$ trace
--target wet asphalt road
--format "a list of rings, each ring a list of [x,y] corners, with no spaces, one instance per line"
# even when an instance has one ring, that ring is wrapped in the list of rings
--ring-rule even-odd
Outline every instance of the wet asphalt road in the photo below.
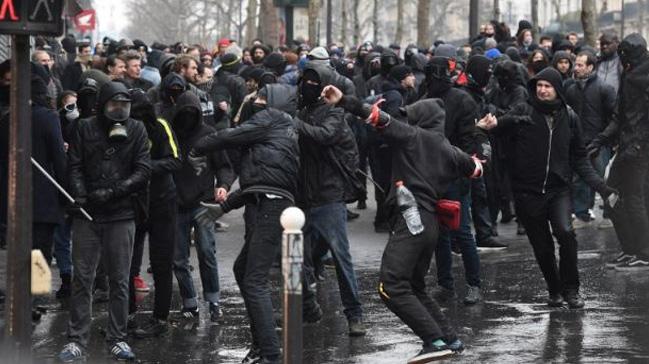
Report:
[[[542,362],[593,363],[628,362],[649,363],[649,272],[631,274],[606,270],[602,264],[615,255],[617,243],[612,229],[598,230],[594,227],[578,230],[580,271],[586,306],[584,310],[551,309],[544,305],[546,297],[545,286],[526,238],[515,236],[515,223],[499,225],[500,241],[510,244],[510,248],[500,252],[481,253],[484,302],[470,307],[463,305],[464,283],[460,257],[454,257],[456,284],[459,300],[445,305],[467,347],[464,353],[446,361],[461,363],[519,363]],[[348,338],[334,271],[327,269],[325,281],[319,284],[318,296],[324,311],[324,319],[318,324],[304,326],[304,363],[403,363],[420,349],[420,342],[381,302],[375,290],[381,254],[388,235],[373,233],[372,222],[374,208],[371,204],[368,210],[361,211],[361,218],[349,224],[349,235],[365,312],[365,321],[369,328],[367,336],[359,338]],[[224,314],[223,322],[216,324],[209,322],[206,305],[202,303],[200,321],[194,324],[179,318],[180,300],[175,286],[172,319],[173,330],[161,339],[129,340],[141,363],[238,363],[246,352],[249,339],[247,317],[231,269],[243,241],[243,223],[240,210],[222,219],[231,225],[227,232],[217,234]],[[65,332],[68,318],[64,303],[48,297],[48,312],[34,328],[33,349],[37,362],[52,363],[58,351],[66,342]],[[110,363],[100,330],[107,323],[106,304],[95,305],[89,363]],[[138,320],[144,323],[151,308],[151,295],[142,295]],[[0,286],[4,286],[6,251],[0,251]],[[147,259],[146,251],[142,278],[151,283],[153,277],[146,273]],[[273,271],[275,292],[279,290],[280,271]],[[430,288],[435,285],[434,265],[428,278]],[[59,284],[57,271],[54,267],[55,289]],[[276,307],[280,307],[279,295],[275,294]],[[197,271],[195,282],[200,290]],[[193,255],[194,266],[199,267]]]

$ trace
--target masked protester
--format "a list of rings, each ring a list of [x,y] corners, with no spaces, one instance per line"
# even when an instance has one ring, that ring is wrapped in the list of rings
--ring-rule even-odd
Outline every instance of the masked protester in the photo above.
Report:
[[[498,212],[502,213],[500,223],[509,223],[514,219],[515,215],[512,209],[513,199],[511,184],[511,173],[508,160],[512,152],[509,148],[511,144],[507,138],[496,133],[490,133],[490,138],[493,151],[490,167],[494,172],[495,181],[498,186],[496,200],[490,204],[492,221],[495,225]],[[487,93],[487,101],[494,107],[494,116],[498,117],[503,115],[516,105],[527,102],[528,96],[527,90],[515,63],[510,61],[496,63],[494,70],[494,77],[497,81],[495,86]],[[521,223],[517,219],[517,235],[524,235],[525,231]]]
[[[245,69],[241,62],[241,57],[232,50],[229,51],[233,53],[226,53],[221,56],[221,66],[216,73],[215,77],[216,79],[215,85],[211,92],[212,97],[220,109],[228,115],[233,119],[239,111],[245,97],[248,94],[245,79],[238,74]],[[231,125],[223,125],[228,128]]]
[[[298,186],[297,205],[303,209],[306,215],[305,236],[305,261],[304,318],[306,322],[316,322],[320,320],[322,312],[309,287],[314,280],[313,267],[313,260],[322,256],[327,249],[331,251],[335,262],[341,297],[351,336],[362,336],[366,332],[362,319],[362,310],[356,277],[350,253],[346,229],[347,217],[345,202],[356,197],[358,192],[358,181],[354,179],[358,165],[358,153],[352,132],[343,117],[343,110],[324,103],[320,96],[323,88],[331,83],[332,76],[330,68],[308,62],[298,87],[300,100],[298,116],[295,121],[299,135],[300,157],[299,181],[305,181]],[[319,240],[323,245],[315,245]]]
[[[425,279],[435,248],[439,226],[435,212],[438,200],[451,182],[459,177],[479,177],[483,171],[481,162],[451,145],[444,135],[445,114],[442,101],[438,99],[421,100],[400,110],[399,120],[352,97],[346,96],[329,86],[323,93],[326,102],[339,105],[370,123],[393,147],[391,180],[393,187],[399,180],[411,191],[416,201],[423,230],[417,233],[411,232],[404,217],[399,211],[396,188],[391,187],[386,201],[390,207],[393,230],[382,257],[378,292],[385,305],[399,317],[423,342],[423,349],[408,363],[424,363],[450,356],[457,352],[462,351],[464,347],[435,300],[427,295]]]
[[[535,49],[530,55],[527,62],[528,74],[531,79],[533,77],[544,69],[550,66],[549,57],[546,51],[542,49]]]
[[[280,363],[280,343],[276,333],[268,278],[270,269],[280,251],[282,231],[280,216],[284,209],[293,205],[297,187],[299,156],[297,137],[290,114],[295,114],[296,109],[295,94],[289,85],[267,85],[259,91],[253,103],[253,115],[238,127],[223,130],[204,137],[194,145],[191,155],[202,156],[217,150],[239,148],[241,152],[240,190],[233,193],[223,203],[207,205],[209,210],[199,219],[202,223],[208,225],[225,213],[245,205],[244,219],[246,228],[244,245],[234,264],[235,277],[242,294],[251,324],[252,345],[243,362]]]
[[[378,95],[382,93],[382,88],[383,84],[389,75],[390,70],[396,65],[400,64],[400,59],[392,50],[386,49],[381,53],[380,60],[380,65],[379,74],[371,78],[367,83],[367,89],[370,96]]]
[[[621,252],[618,257],[608,263],[607,267],[625,271],[643,271],[649,268],[649,214],[645,202],[649,193],[647,181],[649,177],[649,165],[646,151],[649,146],[649,111],[647,107],[649,97],[646,92],[649,86],[647,75],[649,71],[649,58],[646,40],[636,32],[624,38],[618,49],[620,59],[624,67],[614,116],[607,128],[594,139],[588,147],[591,158],[596,158],[605,145],[618,145],[617,154],[611,166],[608,183],[620,191],[618,203],[611,202],[610,216],[620,242]]]
[[[497,234],[495,223],[492,218],[489,204],[496,201],[497,188],[492,168],[486,168],[483,177],[471,180],[471,210],[476,242],[479,249],[496,250],[507,248],[507,245],[497,242],[494,238]],[[474,55],[469,58],[465,69],[456,82],[471,96],[478,106],[480,119],[491,113],[492,108],[486,101],[485,90],[491,78],[491,61],[483,55]],[[492,147],[488,140],[479,145],[477,151],[485,160],[490,159],[492,154]]]
[[[600,79],[595,70],[597,59],[591,52],[586,51],[581,53],[576,57],[574,69],[574,82],[566,87],[566,100],[580,118],[584,142],[587,145],[591,143],[595,137],[605,129],[613,115],[617,98],[613,87],[605,83]],[[594,220],[588,209],[594,208],[595,198],[595,193],[583,180],[579,179],[573,183],[573,194],[572,198],[574,211],[576,218],[573,222],[574,229],[586,227]],[[611,157],[611,150],[606,146],[601,149],[597,158],[592,159],[593,165],[600,176],[604,177],[605,170]],[[601,228],[612,226],[610,220],[606,219],[600,224]]]
[[[155,292],[153,312],[147,323],[134,331],[135,337],[142,338],[159,336],[169,330],[167,321],[171,303],[173,280],[172,266],[177,233],[177,195],[173,175],[181,166],[179,147],[169,122],[161,118],[156,118],[153,104],[149,100],[144,90],[136,89],[129,91],[132,100],[131,117],[142,122],[146,128],[149,141],[151,160],[151,179],[147,193],[139,196],[139,203],[148,209],[145,219],[136,225],[133,261],[131,265],[129,284],[129,314],[136,313],[135,281],[141,267],[145,236],[149,234],[149,258],[153,276]]]
[[[219,304],[220,290],[214,224],[210,226],[198,224],[198,216],[204,212],[206,208],[200,202],[210,202],[223,199],[234,180],[234,174],[227,154],[223,152],[214,152],[202,157],[195,157],[190,154],[195,143],[205,136],[212,133],[216,130],[202,122],[200,102],[197,96],[190,91],[185,91],[178,97],[172,110],[162,117],[171,122],[172,127],[177,136],[181,153],[182,165],[181,169],[174,172],[174,179],[178,200],[177,240],[174,257],[174,272],[178,282],[182,299],[182,315],[187,318],[197,320],[199,315],[198,298],[189,265],[191,232],[193,226],[196,247],[198,251],[200,273],[203,292],[203,297],[209,304],[210,319],[216,323],[223,315]],[[202,171],[196,172],[192,166],[200,163]],[[194,158],[201,160],[189,163]]]
[[[562,77],[564,84],[564,88],[574,81],[572,77],[573,73],[573,56],[566,51],[561,50],[554,53],[552,60],[552,67],[559,71]]]
[[[461,219],[459,231],[451,231],[442,229],[436,253],[438,284],[437,297],[444,300],[455,297],[455,291],[452,268],[451,240],[457,241],[462,253],[465,271],[465,276],[468,289],[464,300],[464,304],[474,304],[480,301],[481,297],[480,288],[480,263],[475,240],[471,232],[469,215],[470,197],[470,180],[465,178],[457,181],[451,185],[444,196],[447,199],[461,202]],[[428,88],[427,97],[443,99],[445,106],[445,134],[452,144],[466,152],[472,154],[476,152],[475,133],[475,121],[479,118],[477,105],[471,96],[464,91],[453,87],[451,76],[454,71],[454,63],[451,58],[435,56],[428,62],[426,84]]]
[[[528,103],[520,104],[500,118],[493,118],[487,123],[478,123],[479,127],[490,129],[497,126],[496,132],[511,135],[512,151],[511,164],[512,184],[518,217],[524,226],[538,263],[546,282],[549,295],[548,306],[561,307],[565,300],[570,308],[583,308],[585,303],[578,293],[580,287],[577,254],[577,240],[570,223],[571,215],[571,187],[573,170],[590,186],[606,197],[616,192],[605,184],[592,167],[585,151],[578,116],[566,105],[561,76],[554,68],[547,68],[529,82],[528,89],[531,96]],[[560,267],[556,264],[554,235],[560,246]]]
[[[82,73],[90,69],[92,60],[91,48],[90,44],[84,43],[77,46],[77,54],[74,63],[68,65],[65,69],[61,78],[61,83],[64,90],[78,91],[80,84],[80,80]]]
[[[151,172],[147,133],[143,124],[129,117],[131,104],[128,92],[124,84],[109,81],[100,89],[98,99],[98,115],[78,124],[68,152],[70,194],[80,206],[85,208],[93,218],[91,222],[81,215],[74,217],[73,256],[74,270],[68,334],[70,341],[59,354],[59,359],[65,362],[81,359],[85,356],[89,339],[92,307],[91,298],[92,284],[100,256],[108,273],[111,288],[106,339],[110,347],[110,352],[116,360],[132,360],[136,357],[126,342],[127,332],[129,275],[135,230],[136,207],[133,195],[145,189]]]

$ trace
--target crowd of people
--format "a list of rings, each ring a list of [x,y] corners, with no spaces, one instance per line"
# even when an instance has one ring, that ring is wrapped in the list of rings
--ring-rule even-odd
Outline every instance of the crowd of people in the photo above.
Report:
[[[303,321],[316,324],[324,314],[315,295],[325,264],[334,265],[350,336],[364,336],[367,330],[347,233],[347,222],[359,216],[347,206],[355,202],[357,210],[367,210],[368,191],[373,191],[376,204],[373,227],[377,233],[389,233],[377,283],[379,297],[423,342],[422,350],[408,363],[423,363],[462,352],[464,345],[437,303],[458,298],[452,270],[453,252],[462,256],[466,288],[462,301],[468,306],[482,301],[479,249],[507,250],[498,240],[498,225],[516,221],[518,235],[527,235],[548,290],[548,305],[582,309],[575,229],[595,225],[596,194],[600,195],[604,219],[597,219],[597,228],[615,228],[621,251],[606,267],[628,271],[649,270],[648,160],[643,153],[649,145],[649,56],[645,39],[634,32],[621,41],[611,32],[600,35],[598,49],[588,46],[576,33],[537,36],[531,23],[523,19],[514,35],[504,23],[490,21],[471,42],[460,47],[437,40],[431,48],[387,46],[366,42],[348,51],[340,44],[312,47],[301,41],[275,48],[256,39],[244,50],[232,39],[222,38],[211,50],[201,45],[146,43],[138,40],[106,38],[93,46],[66,35],[62,40],[38,37],[31,56],[32,156],[69,191],[76,203],[67,205],[45,176],[34,170],[33,249],[40,249],[49,263],[55,257],[62,283],[55,296],[70,300],[68,342],[58,359],[70,363],[86,356],[93,302],[108,301],[106,337],[111,355],[123,361],[136,358],[126,338],[154,338],[168,332],[174,274],[180,291],[183,319],[194,320],[199,317],[199,298],[189,260],[192,243],[196,247],[202,292],[211,321],[218,322],[224,314],[220,306],[218,232],[228,227],[218,219],[233,210],[244,208],[245,231],[243,247],[232,268],[248,314],[252,346],[242,363],[279,363],[281,358],[268,275],[279,256],[282,230],[279,217],[285,208],[298,205],[307,215],[304,228]],[[0,188],[7,190],[10,64],[7,60],[0,67]],[[154,291],[154,307],[147,325],[135,325],[136,290],[149,290],[140,273],[147,234]],[[424,282],[434,256],[437,284],[431,296]],[[4,192],[0,196],[2,224],[6,222],[7,201]],[[403,196],[413,196],[416,203],[407,205]],[[80,214],[80,208],[90,213],[92,221]],[[559,263],[555,254],[555,239],[559,246]]]

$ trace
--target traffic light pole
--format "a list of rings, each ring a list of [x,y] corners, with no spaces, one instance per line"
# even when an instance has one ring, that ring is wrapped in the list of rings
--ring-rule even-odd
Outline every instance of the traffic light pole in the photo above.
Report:
[[[5,308],[6,319],[3,358],[8,363],[26,363],[31,362],[32,309],[31,298],[31,258],[32,236],[32,169],[30,161],[31,155],[31,109],[30,105],[31,81],[31,66],[29,58],[30,47],[28,35],[12,35],[10,120],[9,135],[8,191],[0,191],[8,195],[7,232],[8,253],[7,258],[7,288]]]

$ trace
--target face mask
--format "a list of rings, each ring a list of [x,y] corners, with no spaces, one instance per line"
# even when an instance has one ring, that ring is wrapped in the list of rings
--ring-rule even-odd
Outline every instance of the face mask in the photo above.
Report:
[[[261,104],[253,103],[252,106],[252,110],[253,114],[257,114],[255,113],[262,111],[266,109],[266,105],[265,104]]]
[[[509,77],[497,77],[497,81],[501,89],[506,89],[510,84],[511,83]]]
[[[65,111],[65,116],[68,121],[73,121],[79,118],[80,115],[79,110],[76,105],[77,104],[69,104],[64,107]]]
[[[314,85],[310,84],[305,81],[301,87],[301,92],[302,100],[304,105],[310,105],[316,103],[321,95],[322,89],[321,85]]]
[[[531,67],[535,74],[539,73],[540,72],[548,66],[546,62],[544,61],[533,61]]]
[[[130,109],[131,105],[130,102],[109,100],[104,108],[104,116],[108,119],[117,122],[123,122],[127,120],[130,114]]]
[[[190,130],[197,124],[197,120],[201,117],[196,110],[191,109],[189,110],[185,110],[177,114],[173,121],[173,125],[174,129],[182,133]]]

